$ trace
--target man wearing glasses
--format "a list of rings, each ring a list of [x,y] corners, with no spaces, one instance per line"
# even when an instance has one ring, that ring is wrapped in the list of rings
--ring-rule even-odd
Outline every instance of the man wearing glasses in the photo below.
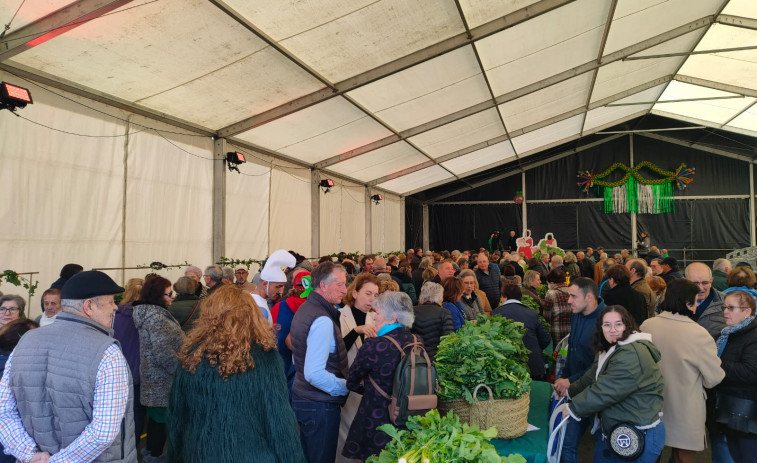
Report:
[[[129,368],[111,328],[116,306],[113,295],[125,291],[106,274],[96,271],[84,271],[67,280],[61,292],[62,310],[52,325],[26,332],[9,358],[0,385],[0,441],[7,452],[24,462],[45,462],[53,456],[55,461],[137,461],[132,401],[133,395]]]
[[[726,327],[725,319],[723,313],[724,295],[712,287],[713,278],[711,269],[705,264],[697,262],[688,265],[685,270],[685,278],[699,286],[699,291],[696,297],[696,301],[695,320],[702,326],[716,339],[720,336],[722,329]]]

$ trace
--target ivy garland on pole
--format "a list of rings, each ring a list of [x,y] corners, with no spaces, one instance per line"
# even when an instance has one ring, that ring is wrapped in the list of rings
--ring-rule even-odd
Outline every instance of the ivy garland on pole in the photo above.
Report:
[[[585,194],[590,188],[594,188],[597,194],[604,199],[604,212],[608,214],[629,212],[638,213],[650,213],[654,214],[671,212],[675,210],[673,199],[673,184],[681,191],[692,182],[696,170],[681,163],[675,171],[667,171],[648,161],[644,161],[631,168],[619,162],[613,164],[603,172],[596,174],[591,171],[579,171],[577,184]],[[625,175],[617,181],[611,182],[603,180],[618,169],[625,171]],[[656,179],[647,179],[641,176],[640,172],[644,167],[661,176]]]

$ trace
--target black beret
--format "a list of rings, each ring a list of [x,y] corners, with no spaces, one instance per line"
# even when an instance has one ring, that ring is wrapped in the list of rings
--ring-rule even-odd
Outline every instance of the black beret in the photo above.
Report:
[[[116,283],[106,274],[99,271],[83,271],[71,277],[64,285],[61,292],[61,299],[70,299],[79,300],[92,298],[97,296],[117,294],[126,291]]]

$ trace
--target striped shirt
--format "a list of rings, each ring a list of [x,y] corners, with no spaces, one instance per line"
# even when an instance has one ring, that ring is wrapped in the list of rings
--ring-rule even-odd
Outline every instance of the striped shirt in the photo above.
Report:
[[[97,371],[93,404],[93,417],[91,422],[75,440],[50,458],[49,462],[86,462],[94,460],[112,444],[119,432],[128,401],[130,382],[127,363],[118,345],[114,343],[105,350]],[[13,353],[6,363],[5,371],[0,382],[0,442],[4,446],[6,454],[13,455],[22,462],[27,463],[39,450],[36,444],[23,425],[9,382]]]

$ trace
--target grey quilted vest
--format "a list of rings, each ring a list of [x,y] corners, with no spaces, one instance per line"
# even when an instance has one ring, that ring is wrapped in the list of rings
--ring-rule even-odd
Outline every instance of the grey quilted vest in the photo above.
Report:
[[[91,421],[97,370],[105,350],[117,341],[112,338],[112,330],[108,330],[88,318],[61,312],[53,324],[29,332],[23,336],[13,354],[10,376],[10,383],[24,427],[40,449],[53,455],[73,442]],[[111,445],[94,462],[137,462],[133,413],[133,389],[130,375],[129,380],[129,397],[120,431]]]

